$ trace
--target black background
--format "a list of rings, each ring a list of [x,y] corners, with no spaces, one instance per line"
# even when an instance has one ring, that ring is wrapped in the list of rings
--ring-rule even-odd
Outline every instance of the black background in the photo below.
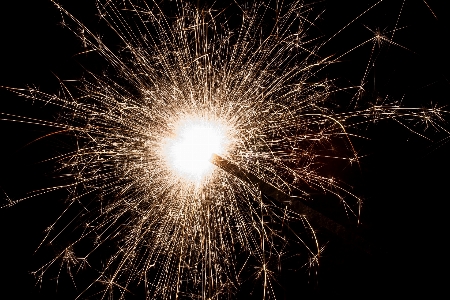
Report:
[[[395,295],[404,297],[422,293],[432,298],[445,286],[446,258],[446,204],[448,197],[449,143],[437,141],[446,136],[429,130],[424,131],[434,142],[421,139],[393,121],[382,125],[369,127],[362,133],[371,139],[357,147],[361,153],[369,155],[361,160],[361,170],[346,180],[357,185],[356,190],[366,200],[361,219],[367,227],[365,234],[377,247],[376,253],[369,255],[351,248],[330,236],[324,236],[330,241],[323,255],[318,276],[309,276],[307,270],[282,274],[280,281],[284,288],[280,293],[280,299],[309,299],[342,296],[348,298]],[[388,95],[396,99],[404,98],[405,105],[424,107],[433,104],[448,105],[450,101],[450,65],[448,41],[450,12],[444,8],[446,0],[427,1],[436,15],[436,19],[422,0],[406,0],[398,27],[408,26],[395,34],[394,41],[410,49],[409,51],[393,45],[383,45],[375,69],[370,73],[365,100]],[[56,77],[63,79],[79,79],[83,73],[80,62],[91,70],[101,70],[102,66],[77,53],[83,50],[81,42],[68,30],[59,25],[62,16],[50,1],[38,0],[15,0],[0,7],[0,61],[0,85],[20,88],[32,86],[53,94],[60,88]],[[51,278],[57,276],[57,269],[40,286],[29,272],[41,266],[58,248],[44,248],[45,255],[33,254],[44,235],[44,231],[64,210],[66,193],[60,191],[28,199],[10,208],[0,209],[0,299],[73,299],[77,292],[63,275],[59,284]],[[8,197],[16,199],[34,190],[54,185],[51,166],[37,163],[42,159],[64,151],[65,144],[52,138],[31,142],[53,130],[42,126],[0,121],[0,190],[2,200]],[[374,29],[393,29],[403,1],[390,0],[384,2],[356,21],[322,49],[322,55],[340,54],[370,38],[372,33],[362,25]],[[330,37],[376,1],[330,0],[317,4],[317,10],[325,9],[317,23],[317,33]],[[0,112],[51,120],[58,114],[55,110],[22,98],[2,89],[0,93]],[[369,44],[344,57],[341,64],[330,68],[327,75],[340,78],[350,84],[359,84],[373,45]],[[92,1],[76,4],[61,0],[73,13],[97,32],[101,31]],[[249,299],[250,286],[236,296],[240,299]],[[255,292],[254,299],[261,298]]]

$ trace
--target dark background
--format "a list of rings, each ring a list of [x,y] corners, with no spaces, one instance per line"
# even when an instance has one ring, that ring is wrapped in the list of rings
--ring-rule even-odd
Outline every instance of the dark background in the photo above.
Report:
[[[382,125],[368,127],[362,133],[371,139],[358,145],[358,150],[368,156],[361,160],[361,170],[345,179],[356,186],[355,191],[366,200],[361,219],[367,228],[362,235],[372,242],[376,250],[371,256],[355,249],[324,233],[322,238],[329,241],[316,276],[309,275],[306,269],[295,272],[284,272],[279,280],[284,289],[280,289],[280,299],[319,299],[331,296],[343,296],[348,298],[395,295],[404,297],[422,293],[432,299],[445,286],[446,258],[446,203],[448,199],[449,142],[440,141],[446,134],[437,134],[430,130],[424,131],[433,141],[420,138],[394,122],[388,122]],[[427,1],[436,15],[436,19],[422,0],[406,0],[398,27],[408,27],[396,33],[394,40],[412,51],[385,44],[381,49],[374,68],[368,77],[370,81],[364,99],[368,100],[389,95],[395,99],[403,98],[404,105],[424,107],[434,104],[446,105],[450,103],[450,65],[448,40],[450,12],[444,8],[444,0]],[[90,70],[101,70],[103,65],[76,53],[83,51],[82,43],[68,30],[60,27],[61,15],[48,0],[15,0],[2,5],[0,11],[0,86],[23,88],[29,86],[54,94],[60,89],[57,77],[63,79],[79,79],[83,73],[80,62]],[[44,235],[44,231],[60,214],[65,206],[66,192],[59,191],[28,199],[12,207],[0,209],[0,299],[73,299],[77,294],[67,277],[61,276],[61,281],[56,284],[57,269],[40,285],[29,272],[38,268],[59,250],[57,246],[44,249],[45,254],[33,254]],[[66,145],[55,137],[31,142],[54,130],[41,126],[0,120],[0,198],[19,198],[34,190],[54,185],[51,165],[38,163],[42,159],[63,152]],[[323,56],[342,53],[371,37],[371,33],[364,25],[372,29],[388,30],[393,29],[403,1],[390,0],[384,2],[356,21],[322,49]],[[317,4],[316,11],[325,10],[317,24],[317,33],[329,37],[376,1],[329,0]],[[57,116],[57,111],[40,103],[33,103],[1,88],[0,93],[0,112],[51,120]],[[342,63],[330,68],[327,75],[357,85],[361,78],[370,55],[371,43],[342,58]],[[76,5],[67,1],[60,2],[96,32],[100,32],[104,26],[99,24],[92,1]],[[240,299],[249,299],[250,284],[236,296]],[[261,298],[255,292],[254,299]]]

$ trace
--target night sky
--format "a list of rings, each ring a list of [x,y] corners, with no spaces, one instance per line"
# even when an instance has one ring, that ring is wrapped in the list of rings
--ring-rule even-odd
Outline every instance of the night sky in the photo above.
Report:
[[[360,133],[370,139],[355,144],[362,155],[360,170],[349,172],[330,167],[330,173],[343,174],[344,178],[365,201],[361,218],[364,225],[361,235],[373,245],[373,254],[367,254],[337,239],[329,233],[320,232],[322,242],[328,241],[317,276],[309,275],[307,269],[283,272],[280,278],[279,299],[319,299],[331,296],[341,296],[347,299],[394,295],[404,298],[421,293],[433,299],[446,283],[445,272],[447,227],[445,205],[450,198],[448,192],[450,140],[439,142],[446,135],[420,126],[414,128],[430,137],[431,141],[419,137],[393,121],[361,129]],[[430,11],[422,0],[406,0],[398,27],[407,26],[396,34],[393,40],[411,51],[387,44],[381,46],[375,67],[369,75],[369,81],[364,99],[368,101],[389,95],[393,99],[403,99],[404,106],[427,107],[433,104],[450,105],[450,46],[445,44],[450,36],[450,13],[442,0],[426,0],[436,17]],[[84,71],[82,67],[100,73],[104,63],[77,53],[82,51],[82,45],[69,30],[59,25],[61,18],[60,12],[47,0],[14,0],[2,5],[0,9],[0,86],[17,87],[36,87],[49,93],[57,93],[59,89],[58,79],[79,79]],[[40,287],[30,272],[37,269],[59,250],[58,245],[44,246],[34,254],[44,236],[45,229],[58,217],[65,207],[66,192],[59,191],[28,199],[10,208],[0,209],[0,299],[73,299],[77,294],[68,276],[62,275],[59,283],[55,281],[58,271],[55,267]],[[66,140],[55,137],[35,140],[54,131],[43,126],[0,121],[0,198],[3,204],[6,197],[16,199],[38,189],[54,186],[56,182],[51,164],[39,163],[42,159],[62,153],[72,146],[65,144]],[[403,0],[387,0],[356,21],[320,50],[323,56],[342,53],[371,37],[370,29],[392,30],[402,5]],[[317,33],[324,40],[348,23],[376,1],[370,0],[327,0],[317,4],[316,11],[325,10],[317,22]],[[344,57],[340,63],[330,67],[325,74],[330,78],[339,78],[338,84],[357,85],[364,72],[373,45],[370,43]],[[58,111],[22,98],[0,88],[0,112],[49,120],[56,119]],[[83,1],[91,4],[75,6],[68,1],[60,2],[97,33],[106,27],[99,23],[92,1]],[[237,299],[260,299],[259,293],[249,294],[255,286],[248,282],[236,296]],[[329,216],[338,218],[337,213],[318,202],[317,207]],[[138,291],[133,299],[137,299],[142,291]],[[83,282],[90,278],[77,278]]]

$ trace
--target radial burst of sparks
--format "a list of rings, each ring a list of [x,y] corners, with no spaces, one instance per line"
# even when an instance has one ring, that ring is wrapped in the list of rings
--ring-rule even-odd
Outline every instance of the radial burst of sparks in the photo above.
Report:
[[[54,265],[67,265],[67,271],[91,267],[97,274],[96,280],[81,291],[78,300],[95,291],[101,290],[101,299],[124,299],[138,285],[144,285],[147,299],[219,299],[232,297],[247,276],[262,281],[263,298],[275,298],[274,277],[282,265],[289,244],[301,245],[307,257],[302,263],[313,268],[317,266],[322,248],[307,218],[264,197],[258,188],[211,164],[209,160],[214,152],[296,199],[309,200],[312,192],[331,194],[342,203],[343,209],[357,223],[362,201],[343,183],[322,173],[323,164],[345,161],[350,165],[358,165],[359,155],[352,143],[360,136],[359,128],[385,119],[394,120],[409,128],[417,121],[443,131],[439,121],[444,112],[439,108],[406,108],[390,101],[365,103],[359,95],[365,85],[347,88],[356,94],[346,108],[335,103],[332,96],[343,89],[320,73],[343,57],[322,57],[315,37],[312,7],[300,1],[270,5],[263,2],[235,4],[232,16],[227,15],[228,9],[200,8],[181,0],[170,2],[169,8],[157,1],[97,1],[96,3],[101,21],[106,22],[122,43],[120,51],[110,46],[56,2],[66,25],[81,39],[87,54],[95,52],[109,64],[106,74],[88,74],[74,87],[63,82],[60,95],[49,94],[33,89],[11,89],[25,97],[58,107],[62,112],[56,122],[16,116],[4,117],[18,121],[54,127],[56,133],[73,137],[74,150],[53,158],[67,182],[53,188],[35,192],[40,194],[59,189],[71,191],[67,211],[77,211],[75,218],[66,227],[61,218],[51,225],[43,242],[52,242],[74,226],[71,242],[52,260],[34,273],[41,280]],[[370,43],[375,46],[381,41],[397,46],[389,37],[377,35],[349,51]],[[303,232],[293,231],[289,224],[302,224]],[[372,57],[364,75],[364,82],[373,62]]]

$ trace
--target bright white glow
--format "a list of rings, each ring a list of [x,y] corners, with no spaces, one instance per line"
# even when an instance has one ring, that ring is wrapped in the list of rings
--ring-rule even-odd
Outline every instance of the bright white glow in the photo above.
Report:
[[[222,154],[226,145],[226,132],[221,124],[216,122],[197,119],[190,119],[179,123],[176,129],[175,136],[171,139],[167,141],[165,152],[169,163],[172,168],[180,174],[192,181],[200,181],[202,178],[213,170],[213,164],[209,161],[213,153]]]

